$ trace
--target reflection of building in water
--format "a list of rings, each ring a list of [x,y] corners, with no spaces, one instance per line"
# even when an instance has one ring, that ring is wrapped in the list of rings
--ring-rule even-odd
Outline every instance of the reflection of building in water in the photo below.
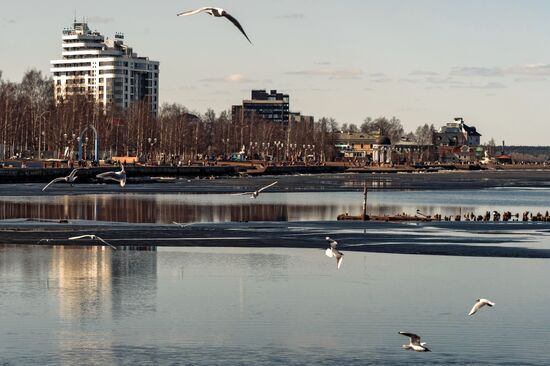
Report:
[[[112,257],[112,315],[113,319],[117,319],[125,315],[138,315],[145,312],[156,311],[157,277],[157,254],[156,247],[139,248],[135,247],[131,250],[122,250]]]
[[[96,246],[84,247],[53,246],[52,252],[49,277],[57,279],[59,286],[59,311],[62,318],[72,321],[83,321],[101,318],[111,313],[114,319],[126,311],[138,312],[143,311],[148,311],[155,308],[157,265],[156,249],[152,246],[146,250],[119,250],[115,252],[109,248]]]
[[[88,319],[95,319],[106,312],[110,312],[112,287],[111,280],[111,256],[113,252],[109,248],[94,246],[82,248],[55,246],[52,249],[50,269],[50,277],[57,279],[59,284],[59,310],[61,318],[73,321]]]

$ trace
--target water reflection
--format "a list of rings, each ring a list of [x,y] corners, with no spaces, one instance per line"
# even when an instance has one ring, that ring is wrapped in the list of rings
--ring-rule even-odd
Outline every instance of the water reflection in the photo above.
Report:
[[[161,248],[157,251],[114,251],[98,248],[20,247],[0,246],[0,360],[6,364],[195,364],[321,364],[325,365],[412,364],[547,364],[548,352],[539,345],[549,339],[550,319],[547,308],[550,297],[547,280],[550,270],[546,260],[531,259],[442,257],[372,254],[347,252],[345,265],[338,271],[321,249]],[[400,330],[414,330],[426,338],[434,352],[426,355],[403,351]],[[497,306],[473,319],[467,315],[473,301],[480,295],[495,299]],[[416,281],[408,281],[412,273]]]
[[[287,221],[334,220],[338,214],[346,212],[356,214],[361,211],[362,194],[358,192],[334,192],[328,193],[300,192],[298,193],[265,193],[257,200],[223,194],[100,194],[61,196],[5,197],[0,198],[0,219],[21,218],[62,219],[74,219],[150,223],[192,222],[255,221]],[[459,215],[471,212],[478,214],[493,210],[519,212],[528,211],[535,212],[544,212],[550,208],[550,197],[547,190],[510,189],[506,190],[489,190],[413,191],[376,191],[369,194],[368,201],[368,212],[377,215],[404,213],[414,214],[417,209],[426,214]]]

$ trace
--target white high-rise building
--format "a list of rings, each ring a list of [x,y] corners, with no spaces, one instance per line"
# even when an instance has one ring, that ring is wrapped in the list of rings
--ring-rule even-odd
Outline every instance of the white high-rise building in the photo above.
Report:
[[[75,94],[88,94],[108,108],[114,105],[123,108],[128,107],[133,101],[146,100],[150,102],[151,111],[156,114],[158,110],[159,62],[150,60],[145,57],[138,57],[131,47],[124,44],[124,36],[120,33],[115,34],[114,39],[106,38],[97,31],[91,31],[86,22],[79,22],[75,20],[72,27],[63,30],[62,41],[62,59],[51,61],[56,99]]]

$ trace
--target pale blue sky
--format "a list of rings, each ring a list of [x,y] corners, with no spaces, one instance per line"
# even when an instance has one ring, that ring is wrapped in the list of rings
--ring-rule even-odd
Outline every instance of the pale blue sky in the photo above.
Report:
[[[0,18],[0,67],[6,80],[19,80],[25,70],[35,67],[48,73],[50,59],[60,58],[61,30],[71,24],[75,9],[79,18],[87,16],[91,27],[110,37],[117,31],[124,32],[128,43],[139,53],[161,62],[160,102],[179,102],[193,110],[204,112],[209,106],[218,112],[249,97],[251,88],[277,89],[291,94],[291,109],[318,117],[331,116],[342,122],[359,124],[367,116],[398,116],[408,131],[423,123],[433,123],[438,126],[459,115],[478,127],[484,142],[492,136],[498,141],[505,139],[508,144],[529,144],[550,145],[550,5],[550,1],[488,1],[400,0],[379,1],[357,0],[246,0],[186,1],[27,0],[5,4]],[[250,44],[229,22],[202,14],[191,17],[176,17],[175,13],[205,5],[220,6],[239,19],[254,44]]]

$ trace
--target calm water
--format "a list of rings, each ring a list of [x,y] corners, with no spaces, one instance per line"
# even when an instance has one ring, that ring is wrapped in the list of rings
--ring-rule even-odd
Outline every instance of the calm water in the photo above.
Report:
[[[390,255],[346,252],[341,270],[319,250],[285,249],[186,248],[160,248],[156,251],[113,251],[94,248],[2,247],[0,251],[0,362],[7,364],[73,365],[156,364],[328,365],[355,364],[548,364],[550,333],[550,293],[548,260],[536,260]],[[396,333],[400,330],[418,332],[434,352],[423,354],[404,351],[400,347],[407,340]],[[467,314],[475,299],[481,296],[492,299],[497,305],[468,318]]]
[[[256,201],[247,197],[224,194],[101,194],[54,196],[22,196],[0,197],[0,219],[25,218],[60,219],[60,218],[151,223],[192,222],[248,221],[280,221],[335,220],[337,215],[344,212],[359,214],[362,206],[362,192],[334,192],[314,193],[310,192],[288,193],[275,193],[265,192]],[[413,215],[419,209],[426,214],[454,215],[469,212],[480,214],[493,210],[518,212],[531,211],[535,213],[550,210],[550,188],[531,189],[506,188],[502,189],[468,190],[408,191],[375,191],[368,194],[368,211],[372,214],[393,214],[405,212]]]

